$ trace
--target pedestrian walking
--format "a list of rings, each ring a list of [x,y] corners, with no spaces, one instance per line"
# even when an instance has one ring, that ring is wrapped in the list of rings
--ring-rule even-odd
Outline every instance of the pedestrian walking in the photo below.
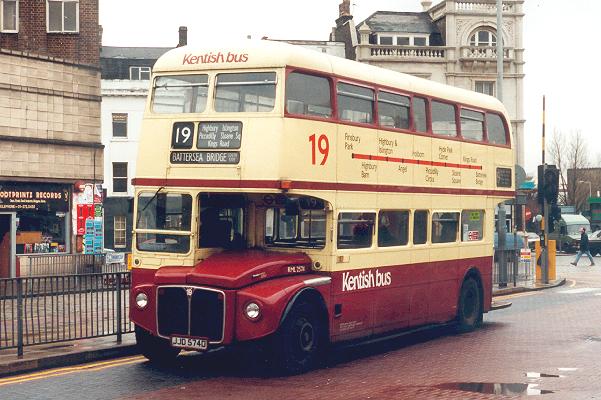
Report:
[[[579,260],[583,254],[586,254],[590,260],[591,263],[590,266],[594,266],[595,264],[592,256],[589,250],[589,239],[586,233],[586,228],[583,226],[580,230],[581,234],[579,251],[578,252],[575,260],[570,264],[576,266],[577,266]]]

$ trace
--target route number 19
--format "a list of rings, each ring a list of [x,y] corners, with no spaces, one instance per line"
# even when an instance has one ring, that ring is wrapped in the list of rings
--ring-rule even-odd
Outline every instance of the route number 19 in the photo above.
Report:
[[[321,135],[317,138],[315,134],[308,137],[312,147],[312,164],[316,166],[317,151],[320,153],[321,157],[320,165],[325,165],[327,159],[329,154],[329,141],[326,135]]]
[[[172,141],[171,146],[175,149],[191,149],[194,135],[194,122],[177,122],[173,124],[172,137]]]

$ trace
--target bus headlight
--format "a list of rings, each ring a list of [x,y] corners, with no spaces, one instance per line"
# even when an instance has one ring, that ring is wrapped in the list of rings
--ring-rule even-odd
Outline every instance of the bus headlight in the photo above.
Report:
[[[148,297],[145,293],[141,292],[137,294],[135,299],[137,307],[140,309],[144,309],[147,306],[148,302]]]
[[[245,309],[245,313],[246,317],[250,319],[252,321],[257,321],[261,314],[260,306],[257,303],[251,302],[246,305]]]

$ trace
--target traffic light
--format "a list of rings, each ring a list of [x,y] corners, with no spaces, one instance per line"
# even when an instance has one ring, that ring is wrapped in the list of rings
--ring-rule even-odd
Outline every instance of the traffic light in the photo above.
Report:
[[[544,191],[546,200],[550,204],[556,204],[558,196],[559,188],[559,170],[553,165],[549,165],[545,168],[544,177]]]
[[[538,201],[541,205],[545,200],[550,204],[556,204],[559,190],[559,171],[555,165],[538,165],[538,191],[537,195]]]

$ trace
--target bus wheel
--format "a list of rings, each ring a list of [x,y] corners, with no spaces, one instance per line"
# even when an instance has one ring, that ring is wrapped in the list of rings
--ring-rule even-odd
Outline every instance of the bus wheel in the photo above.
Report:
[[[468,332],[473,330],[482,322],[482,300],[478,284],[475,279],[470,277],[465,280],[462,285],[459,297],[458,310],[458,316],[457,320],[458,324],[457,329],[460,332]]]
[[[167,364],[172,363],[180,352],[180,349],[172,347],[167,340],[154,336],[145,330],[135,325],[135,334],[137,345],[139,350],[150,362],[158,364]]]
[[[302,302],[294,305],[290,312],[286,317],[281,326],[275,338],[276,342],[274,357],[276,358],[276,364],[285,374],[297,374],[308,370],[315,366],[320,355],[321,350],[325,348],[325,328],[319,317],[317,308],[306,302]]]

